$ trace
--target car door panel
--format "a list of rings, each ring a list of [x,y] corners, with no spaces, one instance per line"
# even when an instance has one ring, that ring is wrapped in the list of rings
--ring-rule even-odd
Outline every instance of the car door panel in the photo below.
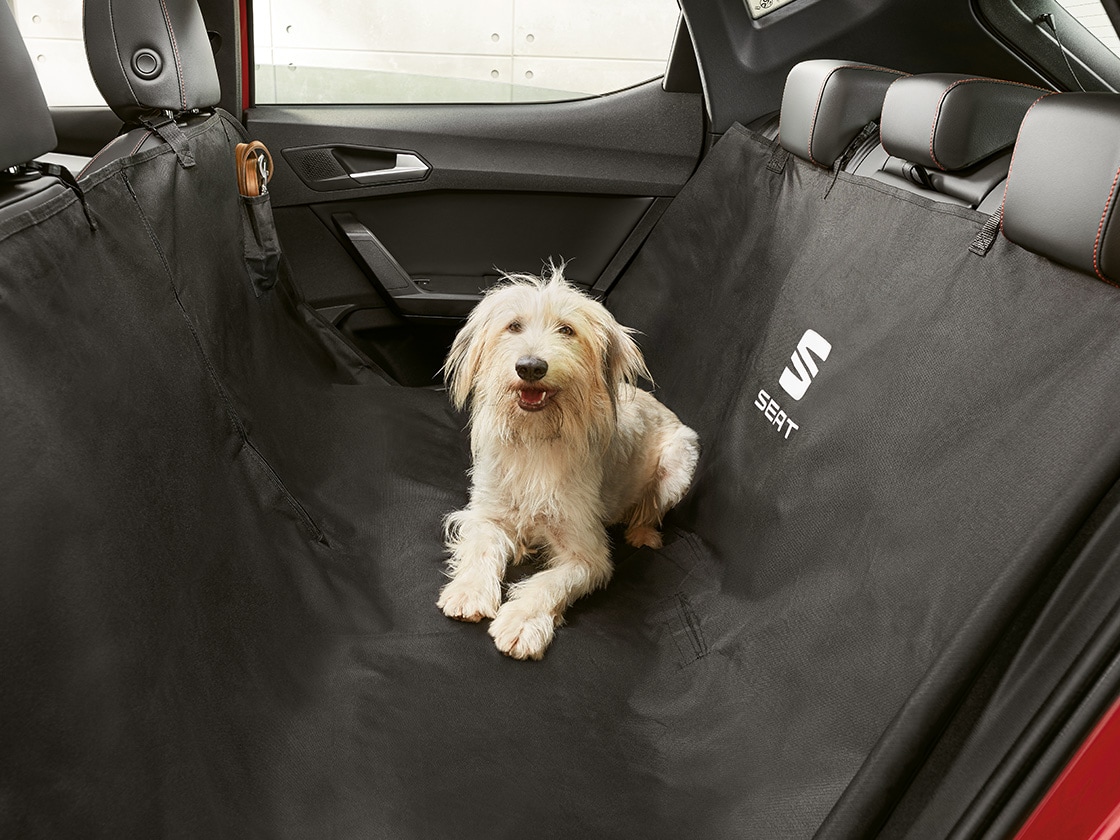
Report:
[[[505,272],[538,272],[549,260],[568,262],[567,276],[585,288],[606,291],[666,205],[691,175],[700,157],[705,132],[702,95],[666,91],[657,80],[611,95],[557,103],[454,105],[262,106],[248,110],[248,132],[271,148],[275,169],[269,187],[281,237],[298,285],[307,299],[376,358],[389,355],[375,345],[381,336],[398,335],[407,320],[417,329],[461,319],[483,291]],[[407,283],[410,302],[393,301],[393,292]],[[431,379],[428,362],[419,379]],[[360,231],[354,242],[346,231]]]

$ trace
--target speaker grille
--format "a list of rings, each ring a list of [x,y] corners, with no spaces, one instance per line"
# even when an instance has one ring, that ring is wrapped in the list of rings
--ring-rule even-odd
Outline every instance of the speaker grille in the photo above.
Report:
[[[307,149],[305,150],[289,150],[285,155],[301,179],[309,183],[324,181],[347,175],[329,149]]]

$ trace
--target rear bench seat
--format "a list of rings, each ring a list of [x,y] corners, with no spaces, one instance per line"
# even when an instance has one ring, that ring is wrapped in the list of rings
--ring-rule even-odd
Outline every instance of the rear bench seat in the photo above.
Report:
[[[608,302],[621,320],[641,330],[661,395],[697,428],[706,447],[695,490],[672,519],[704,558],[724,597],[739,599],[707,643],[740,665],[719,689],[686,696],[721,719],[739,716],[742,750],[720,755],[721,772],[749,776],[760,761],[768,775],[742,794],[735,828],[742,836],[772,836],[774,825],[797,825],[798,815],[776,804],[797,789],[834,790],[834,804],[791,836],[939,838],[962,826],[991,826],[992,837],[1014,834],[1016,812],[1001,812],[1002,802],[1029,803],[1118,689],[1107,649],[1082,672],[1068,668],[1105,625],[1120,588],[1115,550],[1059,555],[1118,477],[1120,431],[1099,419],[1120,410],[1119,298],[1106,284],[1120,268],[1112,219],[1120,133],[1120,97],[1089,94],[1054,95],[1015,85],[961,83],[956,75],[892,80],[882,112],[884,150],[862,176],[838,167],[861,119],[874,120],[879,91],[868,91],[857,117],[822,123],[830,90],[819,82],[835,65],[821,64],[790,75],[818,94],[784,100],[780,140],[790,159],[759,134],[732,129],[665,216]],[[1064,720],[1072,723],[1028,779],[1008,771],[1024,743],[1046,744]],[[864,743],[854,776],[841,770],[840,754],[818,745]],[[1003,197],[1003,173],[1010,166],[1002,235],[979,246]],[[928,171],[929,187],[899,177],[888,154]],[[890,707],[890,726],[872,735],[859,722]],[[822,155],[809,152],[807,125],[815,138],[838,130]],[[720,599],[693,594],[690,603],[707,619]],[[1002,102],[989,125],[974,107]],[[801,381],[794,394],[780,383],[788,376]],[[1003,644],[1002,665],[985,659]],[[1007,150],[1023,122],[1013,162]],[[811,796],[796,794],[798,806],[813,808]],[[1110,523],[1104,545],[1118,544]]]
[[[1024,114],[1036,100],[1053,92],[1014,82],[943,73],[912,76],[901,71],[834,60],[811,60],[795,66],[788,76],[781,112],[780,139],[784,149],[816,165],[841,168],[942,202],[993,212],[999,208],[1011,157],[1011,148]]]
[[[889,89],[882,109],[881,144],[856,171],[887,183],[935,196],[939,200],[994,213],[1002,200],[1002,186],[1010,166],[1011,148],[1025,113],[1035,101],[1053,92],[1018,83],[948,74],[925,74],[901,80]]]
[[[935,812],[895,807],[1024,601],[1117,477],[1120,429],[1095,419],[1120,413],[1120,361],[1120,297],[1094,278],[1116,271],[1111,189],[1120,149],[1078,139],[1078,158],[1062,152],[1067,134],[1120,125],[1115,102],[1070,95],[1041,101],[1026,120],[1008,190],[1005,231],[983,255],[969,249],[985,214],[914,190],[781,155],[779,146],[739,128],[728,132],[669,210],[607,302],[638,329],[665,401],[700,431],[705,450],[692,494],[670,518],[663,551],[620,552],[610,590],[579,603],[544,662],[530,666],[501,659],[480,629],[448,622],[433,606],[442,577],[441,516],[466,501],[467,437],[442,394],[381,385],[354,351],[302,306],[283,269],[274,288],[256,287],[244,267],[245,222],[231,167],[232,128],[216,115],[190,126],[191,168],[161,145],[96,166],[84,183],[101,227],[94,236],[74,203],[52,198],[48,214],[0,221],[0,344],[5,392],[17,407],[0,426],[1,512],[12,557],[0,590],[1,719],[17,722],[5,739],[0,833],[154,835],[184,828],[196,836],[482,836],[526,830],[537,836],[764,837],[867,837],[903,813],[896,836],[943,837],[976,793],[966,787]],[[860,76],[833,68],[796,143],[792,107],[781,140],[832,166],[877,114],[892,71]],[[988,741],[972,766],[997,765],[1065,671],[1069,653],[1022,685],[992,676],[990,709],[967,719]],[[1081,186],[1055,239],[1043,196],[1074,176]],[[1092,622],[1054,631],[1075,651]],[[780,385],[787,367],[807,387],[795,396]],[[850,81],[859,108],[830,99]],[[937,780],[953,781],[952,755]]]

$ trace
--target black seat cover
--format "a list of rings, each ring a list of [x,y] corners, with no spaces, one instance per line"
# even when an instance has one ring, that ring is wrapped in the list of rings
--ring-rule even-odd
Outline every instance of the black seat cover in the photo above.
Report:
[[[374,837],[873,837],[1010,619],[1118,476],[1120,427],[1097,421],[1120,410],[1120,354],[1120,299],[1112,287],[999,238],[985,258],[968,251],[983,216],[794,158],[771,168],[778,147],[737,127],[726,134],[673,205],[608,301],[622,321],[638,328],[663,400],[700,432],[705,450],[692,494],[668,517],[664,550],[615,550],[617,574],[608,589],[578,603],[542,663],[503,659],[480,627],[448,621],[434,606],[443,577],[442,516],[466,502],[468,446],[464,420],[438,391],[388,386],[362,356],[296,297],[282,266],[278,284],[262,291],[245,265],[243,209],[228,162],[237,131],[219,114],[186,128],[197,165],[181,169],[172,149],[99,167],[84,182],[101,227],[94,235],[75,202],[0,223],[0,387],[0,513],[6,544],[0,559],[0,721],[0,820],[0,834],[17,836]]]

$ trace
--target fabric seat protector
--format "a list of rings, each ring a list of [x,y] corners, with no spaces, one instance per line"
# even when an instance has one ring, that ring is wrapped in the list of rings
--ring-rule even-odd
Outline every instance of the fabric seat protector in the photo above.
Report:
[[[667,523],[665,549],[632,551],[616,538],[617,575],[606,590],[577,603],[542,663],[503,659],[480,626],[450,622],[434,607],[442,576],[441,516],[466,502],[466,422],[437,390],[392,387],[297,298],[282,263],[280,283],[260,293],[247,273],[230,125],[217,116],[192,131],[193,168],[183,170],[167,148],[113,163],[93,176],[86,195],[102,226],[93,234],[71,195],[0,227],[0,515],[6,539],[0,600],[0,834],[24,836],[511,837],[812,837],[863,765],[877,768],[860,794],[869,815],[889,799],[1003,622],[1117,476],[1120,430],[1098,419],[1120,410],[1120,395],[1098,385],[1120,374],[1120,298],[1109,287],[999,240],[985,259],[967,251],[984,217],[843,174],[824,200],[832,174],[791,158],[779,174],[766,169],[776,147],[736,127],[725,137],[672,206],[608,301],[618,317],[638,329],[663,399],[699,432],[705,449],[694,490]],[[797,400],[778,384],[786,367],[807,388]]]

